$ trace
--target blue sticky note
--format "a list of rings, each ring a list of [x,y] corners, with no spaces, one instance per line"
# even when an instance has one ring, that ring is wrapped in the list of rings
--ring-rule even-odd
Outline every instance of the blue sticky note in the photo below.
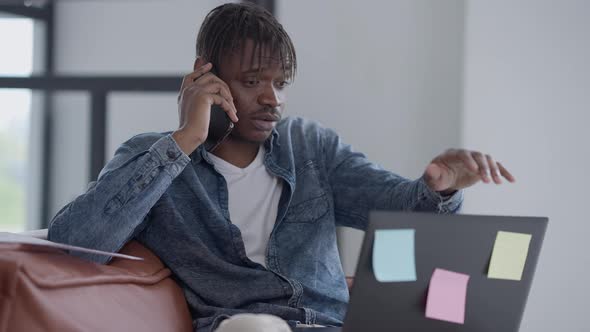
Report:
[[[375,278],[380,282],[397,282],[416,281],[415,254],[414,242],[415,238],[415,229],[387,229],[385,230],[376,230],[374,239],[372,260]]]

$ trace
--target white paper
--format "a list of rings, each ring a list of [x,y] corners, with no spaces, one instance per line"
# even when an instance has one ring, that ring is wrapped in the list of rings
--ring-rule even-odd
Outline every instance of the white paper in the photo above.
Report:
[[[44,247],[55,248],[60,249],[94,254],[112,257],[134,260],[143,260],[143,258],[139,257],[116,253],[112,253],[98,250],[91,249],[75,246],[57,243],[29,236],[6,232],[0,232],[0,243],[12,243],[32,245]]]

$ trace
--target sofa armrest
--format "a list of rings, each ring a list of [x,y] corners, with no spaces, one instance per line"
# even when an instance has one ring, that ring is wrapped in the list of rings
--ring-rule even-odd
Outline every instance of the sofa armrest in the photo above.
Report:
[[[192,320],[182,290],[171,277],[171,273],[153,253],[136,241],[131,241],[120,252],[142,257],[145,261],[134,261],[114,258],[110,265],[100,265],[68,255],[62,251],[18,244],[0,244],[0,332],[15,331],[88,331],[105,330],[128,331],[192,331]]]

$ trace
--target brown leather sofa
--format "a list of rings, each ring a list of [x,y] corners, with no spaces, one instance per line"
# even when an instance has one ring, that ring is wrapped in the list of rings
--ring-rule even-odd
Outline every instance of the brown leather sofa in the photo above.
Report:
[[[99,265],[68,255],[61,251],[18,244],[0,244],[0,332],[24,331],[28,332],[49,331],[192,331],[192,323],[188,308],[181,290],[171,278],[171,273],[153,253],[136,241],[132,241],[122,249],[121,253],[142,257],[145,261],[134,261],[115,258],[109,265]]]

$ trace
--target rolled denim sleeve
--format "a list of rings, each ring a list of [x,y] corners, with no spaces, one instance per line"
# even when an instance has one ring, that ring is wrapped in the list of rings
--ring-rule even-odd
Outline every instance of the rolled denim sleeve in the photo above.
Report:
[[[336,221],[339,226],[347,226],[363,230],[367,227],[369,211],[376,210],[418,211],[440,213],[454,213],[460,210],[463,199],[463,194],[460,190],[449,197],[444,197],[437,192],[432,191],[425,183],[423,179],[411,180],[386,170],[368,160],[364,154],[354,151],[350,145],[344,144],[335,132],[325,128],[322,134],[322,152],[333,198]]]
[[[430,189],[421,177],[418,181],[418,185],[422,188],[419,196],[419,200],[414,209],[416,211],[435,211],[438,213],[455,213],[459,212],[463,201],[463,191],[460,190],[449,196],[443,196],[439,193]],[[435,210],[432,206],[436,206]]]
[[[91,183],[87,191],[60,210],[50,223],[48,236],[51,241],[111,252],[116,252],[144,228],[146,217],[153,206],[168,188],[175,177],[179,175],[190,161],[189,157],[184,154],[170,135],[152,134],[144,134],[135,137],[123,144],[116,152],[114,157],[102,170],[96,182]],[[100,263],[109,262],[109,257],[83,253],[71,253],[77,256]]]

